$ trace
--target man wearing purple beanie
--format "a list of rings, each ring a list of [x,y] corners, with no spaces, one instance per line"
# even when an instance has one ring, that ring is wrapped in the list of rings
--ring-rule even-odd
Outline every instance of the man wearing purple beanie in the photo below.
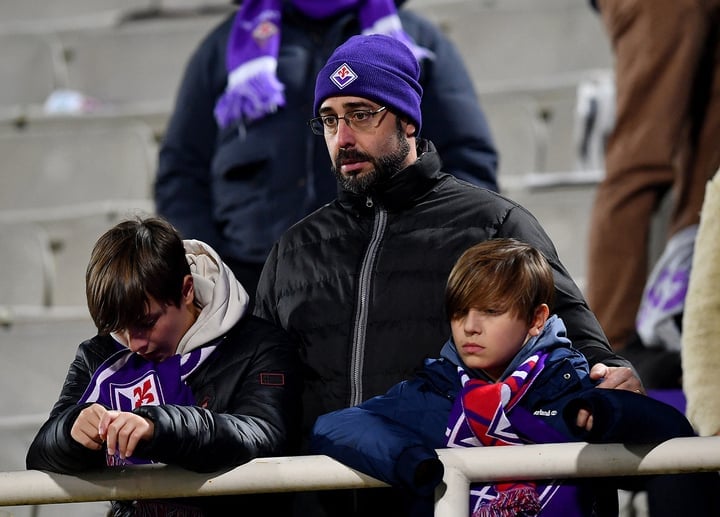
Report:
[[[443,307],[445,284],[454,262],[468,247],[491,238],[512,237],[538,248],[552,265],[555,283],[556,313],[567,323],[568,337],[593,365],[591,377],[603,378],[602,387],[642,391],[642,385],[627,361],[613,353],[598,322],[557,255],[555,247],[536,219],[520,205],[494,192],[469,184],[445,173],[433,143],[420,137],[422,122],[420,102],[422,96],[417,59],[405,44],[384,35],[359,35],[338,47],[318,74],[310,129],[325,139],[339,187],[338,197],[290,228],[273,246],[260,278],[255,313],[284,327],[300,341],[305,365],[304,428],[306,438],[317,416],[359,403],[412,376],[424,358],[437,355],[437,343],[443,342],[450,331]],[[358,491],[352,508],[345,508],[344,515],[386,515],[394,493],[391,489]]]
[[[411,7],[413,0],[233,0],[238,7],[209,31],[190,56],[176,95],[175,105],[162,140],[154,189],[157,212],[168,219],[185,237],[199,239],[215,248],[251,296],[252,304],[264,261],[275,241],[293,224],[335,198],[338,189],[332,175],[322,173],[332,165],[321,139],[316,139],[305,125],[313,103],[315,78],[333,51],[354,34],[383,33],[405,43],[421,63],[421,84],[426,92],[421,105],[424,121],[432,126],[424,134],[435,142],[446,171],[464,180],[497,191],[498,156],[489,125],[460,52],[440,28]]]

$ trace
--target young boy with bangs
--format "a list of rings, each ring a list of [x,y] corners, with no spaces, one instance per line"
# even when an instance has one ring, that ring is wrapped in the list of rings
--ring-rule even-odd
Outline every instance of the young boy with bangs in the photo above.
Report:
[[[422,371],[413,379],[399,383],[384,394],[356,406],[320,416],[313,431],[312,451],[327,455],[390,484],[406,496],[408,515],[433,515],[433,491],[442,481],[443,467],[435,452],[437,448],[512,445],[581,441],[615,443],[654,443],[681,436],[693,436],[693,429],[682,414],[670,406],[628,390],[595,389],[597,381],[591,380],[587,360],[569,342],[563,321],[551,312],[554,288],[551,266],[537,249],[515,239],[488,240],[469,248],[459,259],[450,273],[444,298],[452,335],[442,348],[440,358],[427,360]],[[518,515],[553,515],[576,516],[617,515],[616,481],[589,479],[471,484],[469,505],[471,517]],[[662,511],[684,511],[696,515],[713,515],[710,499],[719,480],[716,473],[624,479],[623,488],[662,484],[667,495]]]
[[[214,472],[242,465],[257,457],[280,456],[294,453],[299,440],[301,385],[300,365],[295,342],[281,329],[250,314],[248,293],[212,247],[199,240],[184,239],[170,223],[159,217],[135,218],[119,222],[100,236],[92,250],[86,274],[87,307],[98,333],[78,346],[58,398],[29,447],[26,458],[26,468],[74,475],[102,468],[123,468],[127,465],[157,463],[172,465],[196,472]],[[247,494],[210,497],[193,497],[111,502],[108,517],[148,516],[199,517],[225,516],[230,507],[243,508],[244,515],[287,516],[291,501],[279,494]]]

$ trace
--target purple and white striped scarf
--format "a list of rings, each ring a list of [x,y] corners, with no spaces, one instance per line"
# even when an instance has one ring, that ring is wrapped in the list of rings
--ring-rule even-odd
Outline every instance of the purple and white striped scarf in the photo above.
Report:
[[[244,0],[235,17],[227,45],[226,66],[228,73],[227,87],[215,106],[215,117],[219,127],[226,127],[237,122],[242,126],[276,111],[280,107],[285,105],[284,86],[277,78],[277,62],[281,38],[281,15],[283,0]],[[434,55],[427,49],[417,46],[403,29],[393,0],[291,0],[295,7],[312,19],[324,19],[352,9],[357,9],[359,23],[363,34],[379,33],[392,36],[404,42],[413,52],[418,59],[430,58]]]

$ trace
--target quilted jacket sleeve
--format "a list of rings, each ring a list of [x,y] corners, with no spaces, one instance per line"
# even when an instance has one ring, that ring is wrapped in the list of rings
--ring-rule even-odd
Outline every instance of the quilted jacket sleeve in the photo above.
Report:
[[[111,343],[94,338],[81,344],[69,369],[59,397],[52,409],[49,418],[40,428],[30,446],[26,458],[26,468],[63,473],[74,473],[105,466],[105,451],[93,451],[82,446],[71,438],[70,431],[80,411],[90,404],[81,405],[77,404],[89,383],[93,372],[106,356],[114,352]]]
[[[418,398],[422,396],[411,383],[404,382],[397,385],[384,395],[373,398],[358,406],[339,410],[319,417],[313,430],[311,441],[311,452],[319,454],[325,454],[350,467],[372,476],[393,486],[406,488],[419,496],[431,495],[442,479],[444,469],[431,443],[421,433],[432,433],[433,425],[424,425],[421,414],[436,414],[424,404],[419,404]]]
[[[563,412],[563,416],[570,430],[574,432],[577,439],[590,442],[611,443],[657,443],[673,438],[694,436],[694,430],[683,414],[671,406],[647,396],[625,390],[593,389],[586,391],[583,395],[569,402]],[[589,409],[593,415],[593,429],[589,432],[576,427],[574,423],[577,412],[581,407]]]
[[[255,303],[254,314],[259,317],[287,329],[287,326],[280,320],[277,308],[277,301],[274,288],[276,283],[276,270],[278,263],[278,243],[275,243],[272,248],[264,264],[258,284]]]

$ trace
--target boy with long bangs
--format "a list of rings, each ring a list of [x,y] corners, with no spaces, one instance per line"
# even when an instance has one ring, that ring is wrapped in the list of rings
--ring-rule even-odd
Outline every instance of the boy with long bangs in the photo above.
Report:
[[[632,391],[595,388],[597,381],[590,379],[587,359],[570,344],[563,321],[551,312],[554,285],[552,271],[546,259],[537,249],[514,239],[493,239],[473,246],[460,257],[448,277],[445,302],[452,334],[441,350],[440,358],[427,360],[421,373],[415,379],[398,383],[384,395],[372,398],[360,405],[320,416],[313,431],[313,452],[325,454],[400,489],[406,495],[408,515],[433,515],[433,491],[442,481],[443,467],[434,449],[449,447],[516,445],[575,441],[639,443],[654,443],[681,436],[693,436],[693,429],[683,415],[672,407]],[[555,515],[574,516],[617,515],[616,487],[596,479],[533,481],[471,484],[469,505],[471,517]],[[696,515],[710,515],[713,490],[717,490],[718,475],[713,473],[626,479],[623,488],[642,483],[659,483],[667,488],[666,512],[672,505]]]

